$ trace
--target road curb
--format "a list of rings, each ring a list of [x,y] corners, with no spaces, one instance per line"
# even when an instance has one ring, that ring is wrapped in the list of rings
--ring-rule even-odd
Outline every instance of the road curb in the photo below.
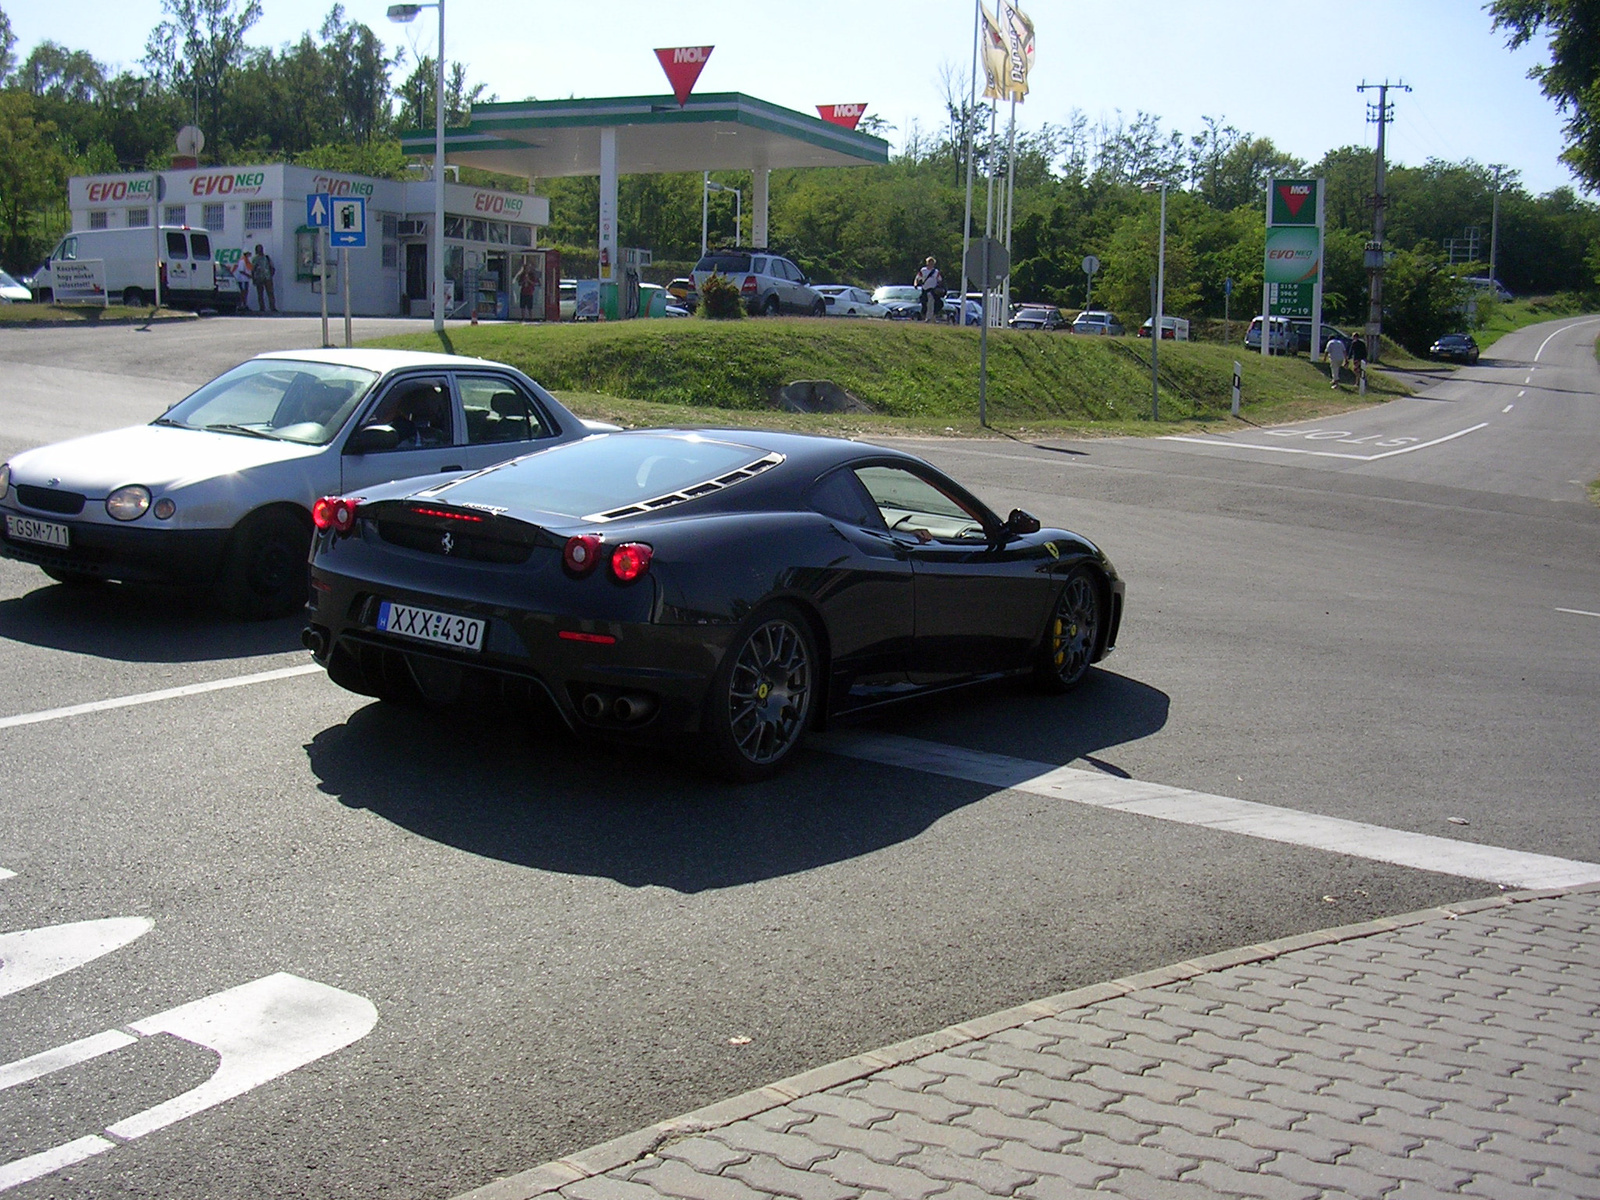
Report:
[[[530,1200],[587,1178],[607,1173],[652,1153],[666,1143],[721,1128],[797,1100],[939,1052],[1043,1019],[1138,991],[1173,985],[1208,973],[1273,959],[1290,953],[1513,905],[1600,891],[1600,882],[1569,887],[1519,891],[1299,934],[1207,955],[1036,1000],[821,1066],[661,1122],[461,1194],[454,1200]]]

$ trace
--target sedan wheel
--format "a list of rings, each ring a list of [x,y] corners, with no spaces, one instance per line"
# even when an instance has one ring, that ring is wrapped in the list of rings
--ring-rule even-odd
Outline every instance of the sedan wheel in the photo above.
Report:
[[[803,618],[788,605],[769,607],[758,612],[726,654],[716,674],[708,700],[708,723],[714,760],[719,773],[736,781],[754,781],[776,772],[800,740],[810,719],[820,666],[813,638]]]
[[[1101,619],[1100,587],[1089,570],[1080,567],[1070,575],[1058,598],[1042,642],[1036,675],[1047,690],[1059,693],[1073,690],[1088,673],[1098,643]]]
[[[288,511],[276,510],[255,514],[237,526],[219,581],[222,600],[229,611],[245,620],[260,620],[291,615],[306,603],[309,589],[308,559],[311,538],[308,526]]]

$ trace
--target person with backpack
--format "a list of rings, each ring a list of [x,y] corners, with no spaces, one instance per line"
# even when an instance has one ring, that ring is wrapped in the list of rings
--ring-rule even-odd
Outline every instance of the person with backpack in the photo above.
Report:
[[[275,265],[266,253],[262,244],[256,244],[252,264],[252,279],[257,295],[257,310],[261,313],[271,312],[277,314],[273,280],[275,273]]]
[[[942,277],[934,257],[929,256],[914,278],[914,285],[920,293],[922,316],[923,321],[935,321],[941,315],[944,292]]]

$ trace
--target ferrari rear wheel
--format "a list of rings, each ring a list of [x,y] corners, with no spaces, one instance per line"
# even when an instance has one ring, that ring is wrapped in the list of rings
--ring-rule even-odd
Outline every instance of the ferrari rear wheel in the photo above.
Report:
[[[735,781],[746,782],[763,778],[779,770],[799,743],[810,719],[822,669],[814,640],[805,620],[789,604],[767,606],[753,615],[726,654],[714,678],[708,700],[708,724],[713,761],[719,773]]]
[[[1046,690],[1058,693],[1070,691],[1081,683],[1091,666],[1098,643],[1102,618],[1101,591],[1097,580],[1089,569],[1080,567],[1069,576],[1058,597],[1042,642],[1036,674]]]

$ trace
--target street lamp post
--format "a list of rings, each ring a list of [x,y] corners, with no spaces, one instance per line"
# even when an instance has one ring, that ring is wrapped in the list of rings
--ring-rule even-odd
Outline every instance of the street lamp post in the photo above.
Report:
[[[742,190],[736,187],[709,180],[708,172],[704,184],[705,193],[718,192],[732,192],[736,199],[735,237],[733,242],[736,247],[741,245],[742,205]],[[707,236],[706,225],[707,210],[706,205],[706,195],[703,195],[702,255],[705,253]]]
[[[1158,271],[1153,290],[1153,311],[1151,323],[1152,359],[1152,421],[1159,420],[1159,383],[1158,364],[1159,342],[1163,334],[1165,230],[1166,207],[1168,183],[1164,179],[1160,184],[1160,205],[1158,255]],[[1148,185],[1152,191],[1155,185]]]
[[[388,19],[398,23],[408,23],[416,18],[423,8],[437,8],[439,17],[436,86],[436,127],[434,173],[435,187],[433,297],[433,326],[436,333],[442,333],[444,326],[445,300],[444,227],[445,208],[444,139],[445,49],[445,0],[436,0],[432,3],[402,4],[391,5],[387,11]]]

